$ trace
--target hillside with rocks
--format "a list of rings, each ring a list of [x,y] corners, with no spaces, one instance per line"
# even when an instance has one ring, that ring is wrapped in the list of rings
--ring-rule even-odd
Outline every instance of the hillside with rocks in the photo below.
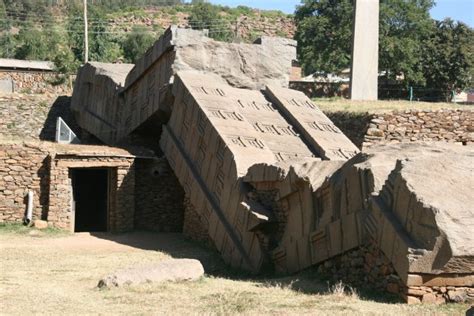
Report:
[[[292,16],[279,11],[265,11],[242,6],[234,8],[207,3],[197,4],[181,4],[162,6],[143,5],[138,2],[129,6],[119,5],[118,2],[104,3],[97,1],[91,1],[88,6],[88,20],[89,60],[110,63],[132,63],[142,56],[149,47],[173,24],[182,28],[207,29],[210,37],[218,41],[251,43],[261,36],[274,36],[294,38],[296,27]],[[56,65],[57,71],[63,74],[75,74],[79,66],[85,59],[83,4],[72,1],[65,4],[53,5],[34,3],[35,7],[28,7],[26,0],[20,0],[21,5],[14,3],[0,4],[0,58],[10,58],[24,60],[36,60],[51,61]]]
[[[292,16],[278,11],[268,11],[246,8],[245,10],[241,8],[234,9],[222,9],[220,15],[222,19],[207,26],[214,27],[218,26],[218,29],[229,27],[235,36],[235,40],[240,40],[246,42],[252,42],[258,37],[263,35],[270,36],[278,36],[293,39],[296,29]],[[171,25],[176,25],[180,27],[187,28],[196,27],[189,20],[190,14],[190,10],[188,6],[181,6],[177,7],[158,7],[126,12],[116,12],[107,15],[106,19],[108,27],[111,31],[118,32],[131,32],[133,27],[140,26],[150,29],[157,33],[160,33]]]

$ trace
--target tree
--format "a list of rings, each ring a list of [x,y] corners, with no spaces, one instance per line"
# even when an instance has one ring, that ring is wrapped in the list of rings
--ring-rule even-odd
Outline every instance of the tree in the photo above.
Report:
[[[445,97],[449,98],[450,91],[458,89],[463,89],[472,85],[474,80],[474,45],[474,30],[465,24],[457,21],[457,23],[450,19],[446,19],[442,21],[435,22],[435,29],[424,43],[423,56],[423,72],[428,86],[434,88],[439,89],[445,92]]]
[[[89,40],[90,42],[89,49],[89,53],[91,61],[110,62],[116,62],[123,54],[120,44],[119,45],[120,40],[112,33],[107,29],[106,25],[102,24],[95,24],[91,29]]]
[[[147,28],[135,26],[132,30],[132,32],[127,35],[123,43],[122,47],[126,61],[131,63],[135,62],[138,58],[142,57],[148,48],[152,46],[155,40],[153,35],[147,31]]]
[[[230,24],[220,15],[220,7],[211,4],[206,2],[199,2],[193,5],[189,19],[189,23],[193,29],[198,29],[200,30],[205,29],[209,29],[209,36],[217,40],[223,41],[227,41],[227,42],[232,40],[232,33],[230,28]]]
[[[298,7],[295,13],[295,18],[297,29],[295,37],[298,42],[298,51],[299,59],[305,72],[309,74],[317,72],[328,73],[334,73],[350,66],[351,54],[352,23],[353,19],[353,8],[351,0],[304,0],[302,5]]]
[[[6,12],[6,8],[4,3],[0,3],[0,58],[12,58],[15,56],[16,46],[15,36],[11,33],[11,24],[9,20]]]
[[[49,60],[49,55],[51,52],[49,43],[48,39],[51,38],[45,34],[40,30],[27,27],[21,29],[17,36],[17,40],[19,44],[17,48],[14,56],[16,59],[29,60]]]
[[[395,79],[399,76],[403,77],[406,83],[412,85],[421,85],[425,83],[422,64],[423,59],[422,55],[424,42],[430,35],[433,30],[433,21],[430,16],[429,12],[434,4],[434,0],[382,0],[380,4],[379,62],[379,69],[385,72],[385,76],[389,79]]]
[[[353,15],[353,0],[303,0],[302,5],[298,7],[295,16],[297,27],[296,38],[299,42],[298,51],[299,58],[306,73],[320,72],[325,73],[334,73],[350,66],[351,58]],[[403,74],[407,83],[423,83],[423,77],[421,64],[422,40],[429,36],[432,23],[429,14],[429,10],[434,4],[433,0],[381,0],[380,7],[380,53],[379,60],[380,70],[385,70],[388,76],[393,77]]]

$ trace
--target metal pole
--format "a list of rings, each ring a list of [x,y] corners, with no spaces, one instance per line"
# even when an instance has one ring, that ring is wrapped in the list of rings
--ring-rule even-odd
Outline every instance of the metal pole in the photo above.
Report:
[[[88,27],[87,8],[87,0],[84,0],[84,63],[88,63],[89,59],[89,55],[88,32]]]

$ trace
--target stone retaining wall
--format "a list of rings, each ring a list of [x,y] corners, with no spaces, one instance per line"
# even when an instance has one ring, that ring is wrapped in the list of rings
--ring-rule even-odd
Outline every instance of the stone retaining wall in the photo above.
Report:
[[[135,219],[135,229],[141,229],[162,232],[182,232],[183,228],[184,212],[184,192],[168,164],[165,158],[153,160],[137,160],[135,169],[136,171],[136,178],[135,182],[136,186],[135,193],[136,204]]]
[[[70,109],[70,98],[66,96],[54,97],[38,95],[2,95],[0,98],[0,138],[28,140],[43,140],[54,141],[55,137],[56,125],[57,118],[60,117],[69,125],[78,136],[80,136],[80,130],[76,124]]]
[[[185,211],[184,216],[183,235],[194,241],[199,242],[209,247],[213,247],[213,243],[209,236],[209,224],[204,217],[200,216],[193,205],[191,203],[189,198],[185,196],[184,203],[184,207]]]
[[[70,94],[72,90],[72,84],[73,76],[68,77],[65,82],[57,85],[53,84],[57,80],[57,74],[52,72],[43,72],[39,71],[35,72],[31,71],[0,71],[0,80],[10,82],[13,84],[13,92],[16,93],[39,94],[49,93],[56,94]]]
[[[429,303],[440,304],[448,302],[466,302],[470,303],[474,302],[474,287],[458,286],[406,286],[396,273],[390,261],[375,244],[374,242],[370,242],[366,245],[358,248],[326,261],[316,267],[318,273],[329,277],[332,282],[336,282],[341,281],[356,288],[375,289],[398,296],[409,304],[422,303]]]
[[[474,143],[474,110],[446,109],[448,110],[418,110],[396,111],[380,114],[341,112],[326,112],[329,118],[360,148],[382,143],[431,142],[436,142],[440,141],[464,144],[465,145]]]

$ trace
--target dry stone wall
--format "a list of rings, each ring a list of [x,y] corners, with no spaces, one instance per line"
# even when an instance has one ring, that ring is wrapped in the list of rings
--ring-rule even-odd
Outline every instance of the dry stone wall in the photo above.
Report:
[[[470,144],[474,143],[474,110],[447,110],[423,111],[417,110],[401,111],[380,115],[374,115],[369,125],[365,139],[365,146],[369,146],[374,143],[401,142],[415,142],[426,141],[430,142],[435,141],[454,142],[466,144]]]
[[[360,289],[378,290],[382,293],[387,293],[395,295],[403,299],[410,304],[422,303],[437,304],[442,304],[448,302],[453,302],[457,303],[464,302],[470,303],[474,302],[474,286],[447,286],[442,284],[431,286],[406,286],[397,274],[391,262],[380,249],[374,240],[369,240],[367,244],[338,256],[328,260],[314,268],[323,276],[327,277],[333,282],[337,282],[341,281],[345,283]]]
[[[325,112],[328,116],[359,148],[371,146],[375,144],[419,142],[440,142],[459,143],[465,145],[474,144],[474,110],[464,109],[445,109],[443,110],[418,110],[396,111],[378,114],[345,112]]]
[[[25,197],[29,190],[34,191],[34,207],[33,214],[35,219],[43,219],[48,210],[49,200],[49,174],[50,158],[47,150],[33,146],[32,144],[12,143],[2,143],[0,146],[0,222],[22,222],[26,208]]]
[[[136,177],[135,184],[135,198],[136,202],[135,221],[135,228],[139,229],[162,232],[182,232],[183,228],[184,214],[184,192],[178,181],[170,168],[165,158],[160,159],[140,159],[136,161],[135,166]]]
[[[76,124],[70,108],[70,98],[65,96],[58,97],[54,96],[32,95],[0,95],[0,139],[39,140],[43,140],[54,141],[55,137],[56,125],[57,118],[60,117],[72,128],[77,135],[80,135],[79,128]]]
[[[191,203],[189,198],[185,198],[184,203],[185,211],[184,215],[183,232],[184,236],[190,239],[201,243],[204,245],[211,247],[213,246],[213,242],[209,237],[209,223],[206,218],[199,214]]]
[[[41,94],[49,93],[62,95],[71,93],[73,77],[68,78],[65,83],[54,85],[53,83],[57,81],[57,73],[45,72],[21,71],[0,71],[0,81],[8,81],[12,83],[12,89],[11,93]]]

